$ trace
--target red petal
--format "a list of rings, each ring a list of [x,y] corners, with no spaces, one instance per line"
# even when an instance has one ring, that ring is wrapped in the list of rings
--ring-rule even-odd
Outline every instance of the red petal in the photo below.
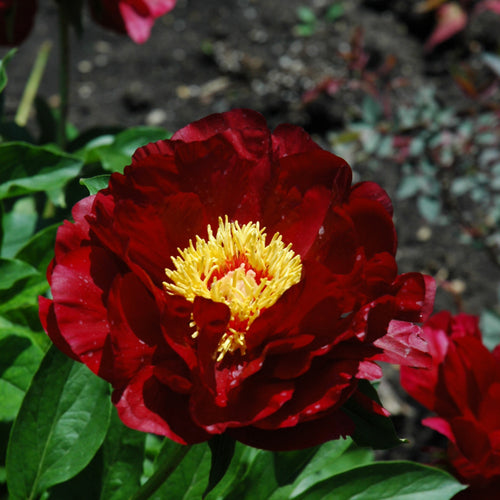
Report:
[[[354,223],[360,245],[364,247],[365,255],[369,258],[378,253],[387,252],[394,255],[396,251],[397,241],[394,225],[391,216],[382,204],[377,201],[361,198],[354,197],[346,208]]]
[[[348,436],[354,432],[354,424],[348,416],[341,411],[337,411],[310,422],[305,422],[289,428],[268,430],[264,430],[253,427],[247,427],[239,429],[233,429],[227,432],[237,440],[250,446],[273,451],[287,451],[307,448],[321,444],[326,441]]]
[[[386,191],[374,182],[366,181],[364,182],[360,182],[354,185],[351,192],[350,200],[361,199],[367,199],[371,200],[376,201],[382,205],[386,210],[391,217],[393,216],[393,206],[391,201]]]
[[[140,371],[124,390],[113,392],[113,399],[121,419],[127,426],[140,431],[163,435],[181,444],[192,444],[208,440],[210,435],[194,424],[188,411],[189,404],[188,396],[172,391],[167,387],[159,382],[152,374],[154,369],[150,366]]]
[[[375,356],[375,359],[404,366],[409,366],[421,368],[426,368],[430,367],[432,363],[432,359],[428,352],[428,346],[422,336],[422,329],[416,324],[394,320],[391,321],[387,330],[387,334],[374,342],[374,345],[384,350],[383,354]]]

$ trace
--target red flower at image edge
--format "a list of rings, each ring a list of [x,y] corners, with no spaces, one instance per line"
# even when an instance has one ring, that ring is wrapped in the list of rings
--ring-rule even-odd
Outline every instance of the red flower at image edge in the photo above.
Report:
[[[434,281],[418,273],[398,275],[395,262],[396,240],[390,200],[378,184],[367,182],[351,186],[351,169],[344,160],[318,147],[301,128],[282,124],[271,134],[262,115],[245,109],[209,116],[185,127],[168,140],[156,142],[139,149],[123,174],[112,174],[108,188],[80,201],[73,209],[74,224],[66,221],[58,231],[54,259],[48,271],[53,300],[40,297],[40,315],[44,328],[58,348],[113,384],[113,401],[123,422],[134,429],[164,435],[180,443],[197,443],[224,432],[244,443],[271,450],[300,449],[353,433],[354,425],[341,406],[351,397],[378,414],[385,411],[358,391],[358,379],[374,380],[382,376],[376,360],[423,366],[430,364],[417,322],[424,320],[433,305]]]
[[[143,43],[149,38],[152,27],[156,19],[172,10],[175,6],[177,0],[90,0],[90,8],[92,16],[95,21],[103,26],[119,33],[126,34],[136,43]]]
[[[445,435],[450,441],[448,449],[448,459],[457,477],[472,487],[458,494],[456,498],[479,498],[487,500],[497,498],[500,487],[500,345],[491,353],[482,343],[477,317],[464,314],[453,316],[448,312],[441,312],[430,318],[424,325],[424,336],[428,343],[433,362],[431,369],[401,368],[401,384],[410,395],[439,416],[424,419],[423,424]]]
[[[0,0],[0,45],[18,45],[22,43],[29,34],[33,26],[35,14],[37,9],[37,0]]]

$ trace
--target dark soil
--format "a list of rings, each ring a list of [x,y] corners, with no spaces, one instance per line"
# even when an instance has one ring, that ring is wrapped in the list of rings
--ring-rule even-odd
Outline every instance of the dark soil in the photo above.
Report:
[[[327,78],[346,76],[346,63],[339,53],[350,51],[349,42],[356,28],[362,27],[370,67],[378,68],[389,54],[397,60],[394,73],[407,83],[392,95],[393,105],[410,102],[416,91],[424,86],[434,85],[444,103],[456,106],[475,106],[474,102],[467,101],[450,77],[450,69],[463,60],[477,66],[478,55],[483,49],[494,50],[500,47],[498,19],[485,13],[472,21],[467,30],[431,54],[424,53],[423,43],[431,30],[434,16],[415,15],[408,0],[343,0],[344,14],[333,22],[325,16],[333,0],[289,0],[285,2],[258,0],[178,0],[176,9],[156,23],[149,41],[140,47],[128,39],[103,30],[86,19],[83,37],[73,41],[73,70],[70,120],[81,130],[94,126],[117,125],[124,127],[148,124],[163,127],[172,132],[189,123],[211,113],[246,106],[263,113],[272,128],[283,121],[301,125],[327,148],[327,132],[341,130],[353,115],[359,114],[360,94],[352,91],[341,92],[331,97],[323,95],[308,105],[303,102],[303,94]],[[396,225],[399,233],[399,263],[401,272],[423,271],[450,281],[463,290],[460,294],[465,312],[480,313],[483,308],[496,306],[500,273],[485,253],[459,242],[461,226],[452,223],[444,227],[432,227],[418,215],[413,202],[395,202]],[[31,36],[11,62],[8,71],[7,111],[13,114],[38,48],[45,39],[53,39],[57,27],[56,10],[46,1]],[[381,386],[381,391],[402,432],[420,445],[436,439],[436,434],[417,425],[422,414],[400,394],[394,374]],[[389,163],[377,172],[368,172],[363,164],[352,164],[360,179],[369,176],[383,186],[393,198],[401,175],[398,165]],[[55,46],[40,91],[51,103],[57,103],[57,51]],[[310,36],[298,36],[297,8],[305,5],[312,8],[318,18]],[[455,296],[439,288],[435,308],[457,311]],[[391,455],[417,458],[419,447],[405,446]]]

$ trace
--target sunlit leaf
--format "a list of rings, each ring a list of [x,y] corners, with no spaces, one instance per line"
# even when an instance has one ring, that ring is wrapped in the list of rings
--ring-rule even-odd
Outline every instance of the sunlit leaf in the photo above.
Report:
[[[110,402],[108,384],[90,372],[85,366],[70,359],[53,346],[46,355],[40,366],[26,395],[12,430],[7,451],[7,472],[9,493],[12,500],[37,498],[47,488],[67,480],[79,473],[90,461],[97,451],[105,437],[110,415]]]

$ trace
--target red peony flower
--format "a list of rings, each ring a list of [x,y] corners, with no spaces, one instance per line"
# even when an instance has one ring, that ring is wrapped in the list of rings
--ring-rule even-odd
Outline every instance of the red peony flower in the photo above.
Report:
[[[35,14],[37,9],[37,0],[0,0],[0,45],[18,45],[22,43],[29,34],[33,26]]]
[[[274,451],[312,446],[353,432],[354,425],[341,406],[351,397],[380,413],[382,409],[358,392],[358,380],[380,378],[379,360],[427,367],[428,356],[417,325],[431,309],[434,289],[432,280],[418,273],[398,275],[395,262],[396,240],[390,200],[378,184],[367,182],[351,186],[351,169],[344,160],[322,149],[300,128],[282,124],[271,134],[262,116],[246,109],[207,117],[180,130],[172,138],[139,148],[123,175],[112,174],[108,188],[79,202],[73,209],[74,223],[65,222],[58,232],[53,263],[47,272],[54,300],[40,298],[41,321],[52,340],[61,350],[113,384],[113,400],[124,423],[135,429],[164,435],[180,443],[197,443],[224,432],[245,443]]]
[[[149,38],[152,27],[156,19],[172,10],[176,4],[176,0],[90,0],[90,7],[92,16],[94,20],[103,26],[119,33],[128,34],[133,41],[137,43],[143,43]]]
[[[461,314],[454,317],[448,312],[442,312],[433,316],[424,326],[424,334],[429,346],[429,351],[433,358],[431,369],[418,369],[406,367],[401,368],[401,382],[407,393],[439,416],[425,419],[423,423],[449,438],[448,458],[458,478],[473,487],[460,494],[457,498],[496,498],[500,484],[500,345],[492,353],[483,345],[477,317]]]

